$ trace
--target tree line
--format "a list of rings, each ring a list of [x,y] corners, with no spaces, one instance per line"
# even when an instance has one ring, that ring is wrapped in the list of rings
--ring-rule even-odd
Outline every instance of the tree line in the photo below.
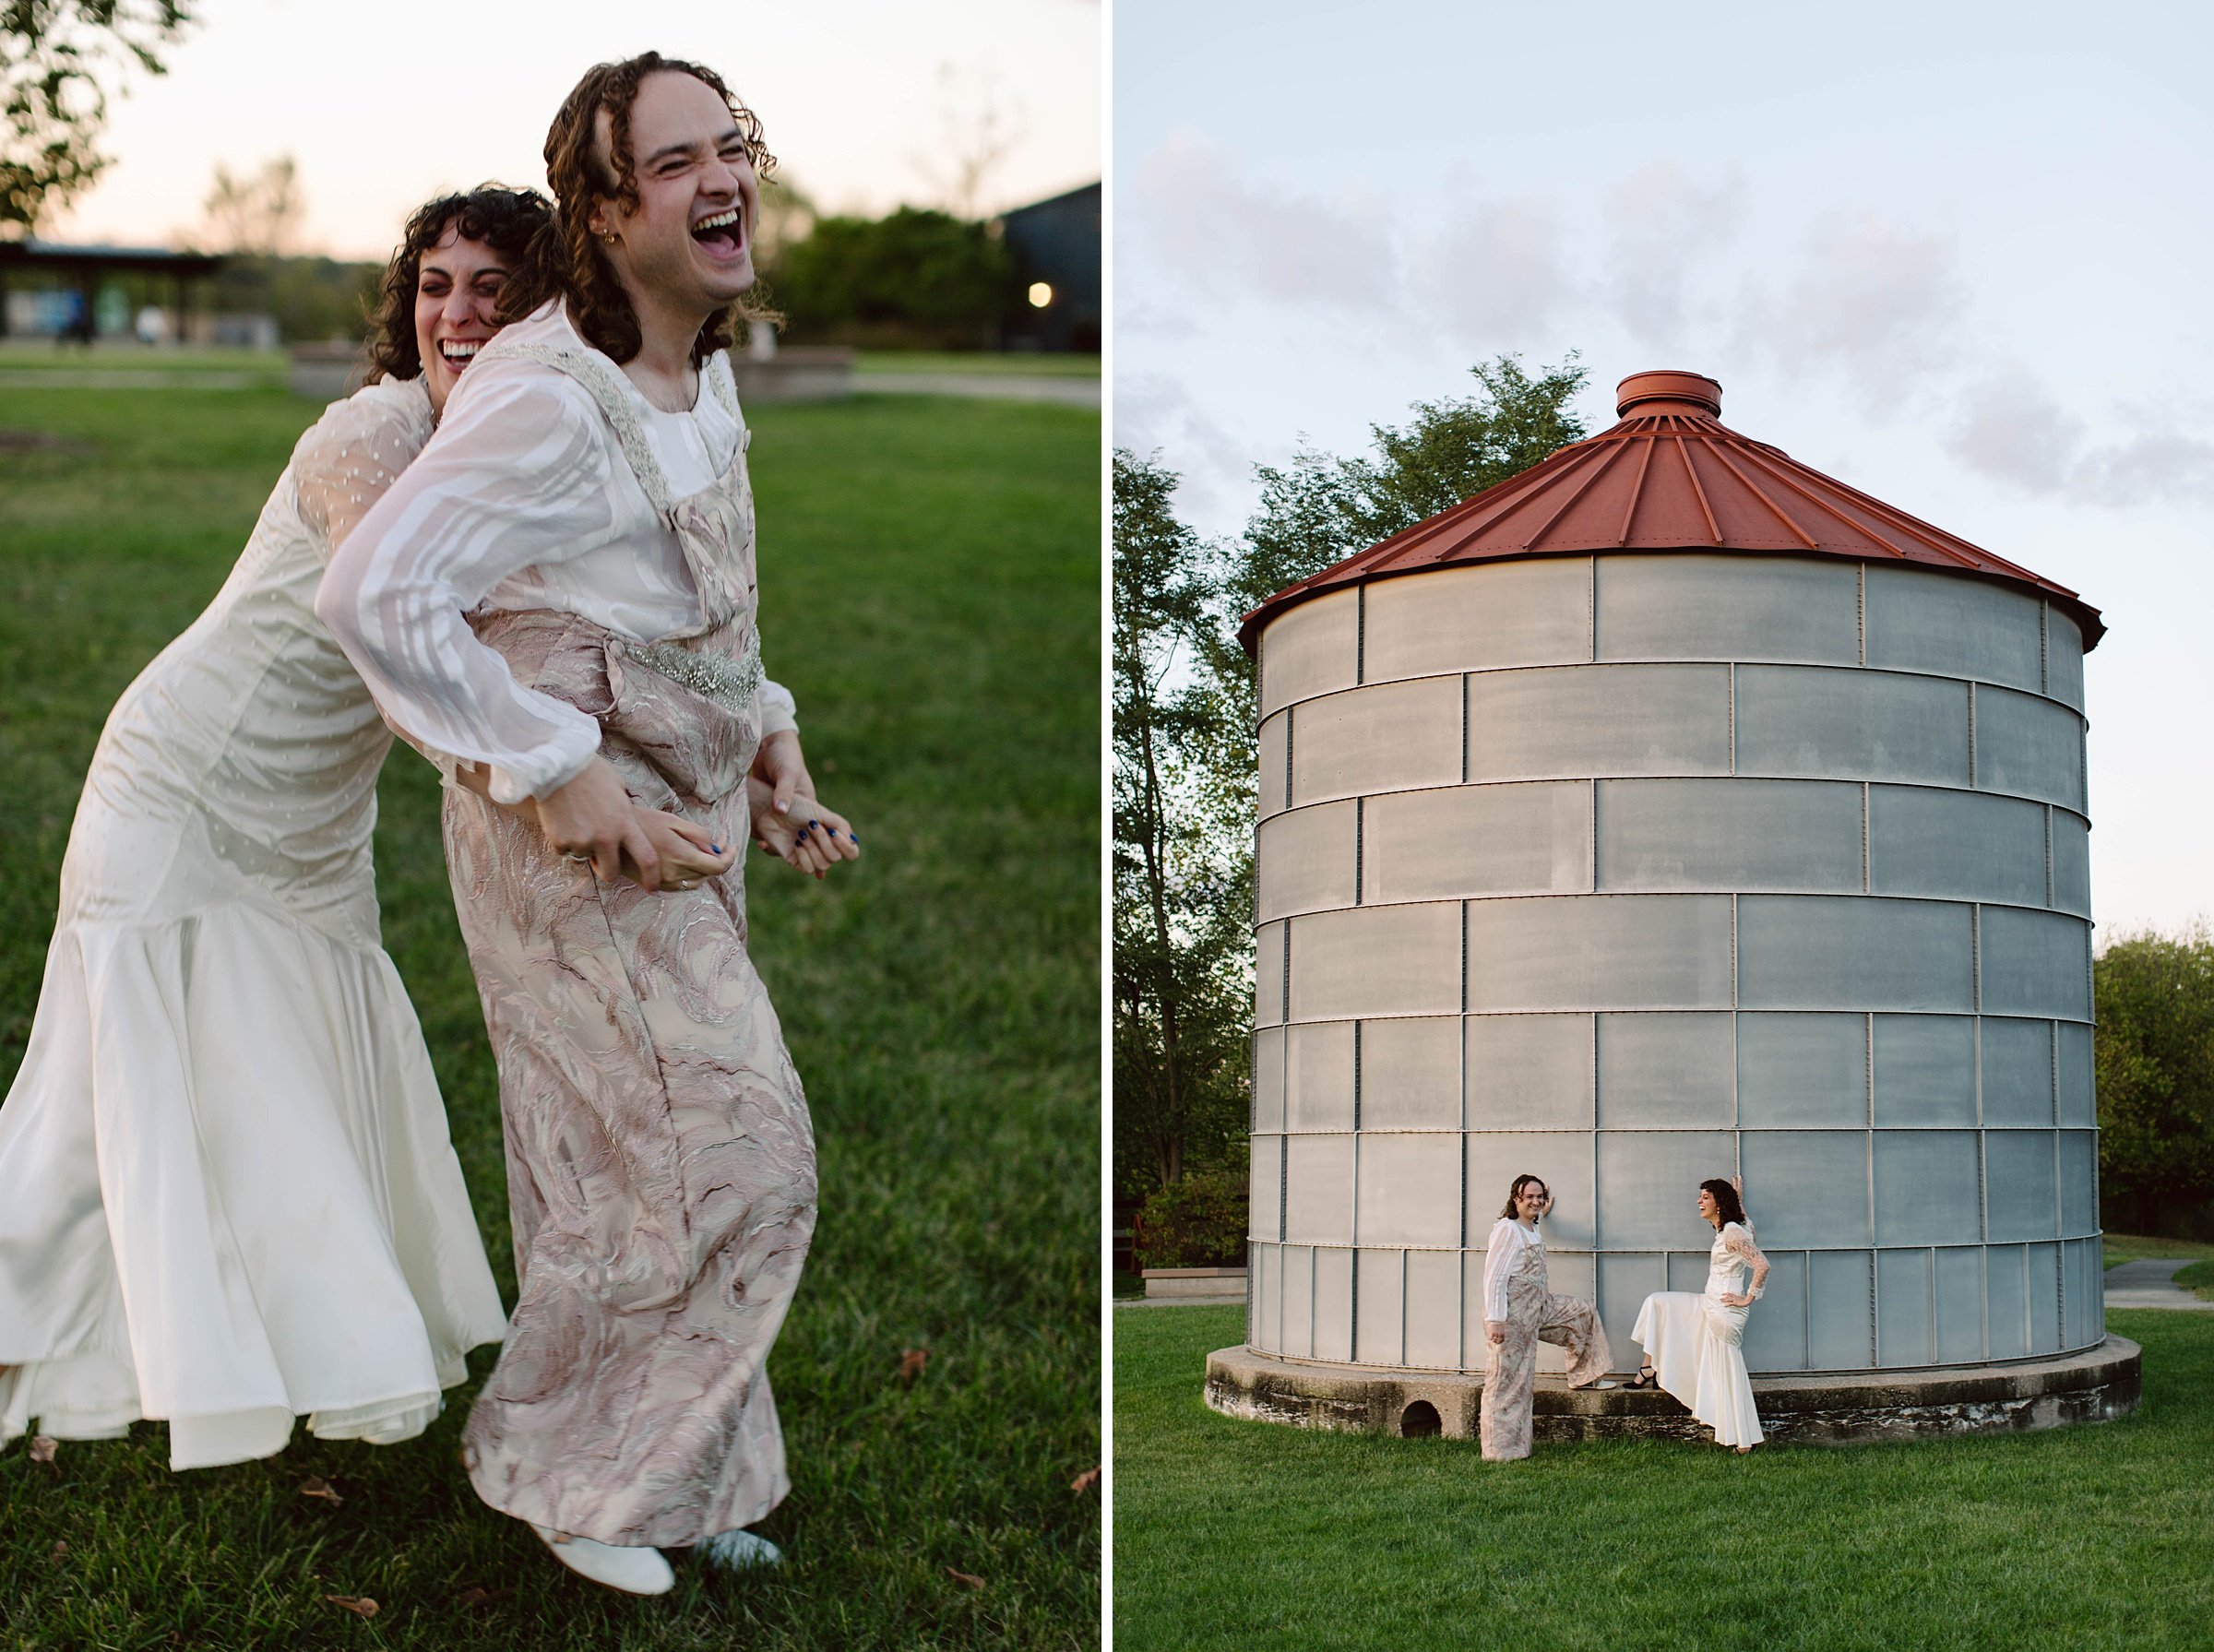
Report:
[[[759,298],[783,314],[782,328],[792,340],[908,349],[992,349],[1027,304],[1015,260],[993,220],[975,212],[982,178],[1012,142],[998,104],[988,99],[967,133],[950,129],[942,147],[955,158],[955,211],[906,205],[880,218],[820,214],[801,191],[773,183],[764,188]],[[193,0],[11,0],[0,9],[0,232],[25,233],[95,184],[112,160],[101,151],[111,98],[134,72],[165,74],[164,56],[197,18]],[[206,297],[215,311],[272,315],[286,341],[362,336],[381,268],[376,262],[292,256],[289,241],[304,215],[305,195],[292,157],[281,156],[243,174],[218,164],[198,239],[230,260]],[[163,299],[158,282],[120,280],[133,305]]]

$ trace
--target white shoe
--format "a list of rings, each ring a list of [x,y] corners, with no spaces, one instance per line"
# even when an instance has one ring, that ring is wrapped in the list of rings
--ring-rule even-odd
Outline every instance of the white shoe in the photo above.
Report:
[[[674,1586],[674,1572],[661,1552],[655,1548],[613,1546],[584,1538],[560,1534],[548,1527],[530,1523],[531,1528],[561,1563],[582,1576],[605,1587],[637,1595],[657,1595],[669,1592]]]
[[[696,1551],[703,1562],[718,1568],[732,1571],[780,1566],[784,1559],[780,1550],[768,1539],[744,1528],[735,1528],[708,1538],[696,1546]]]
[[[1619,1383],[1612,1379],[1602,1378],[1587,1385],[1589,1390],[1593,1391],[1612,1390],[1622,1386]]]

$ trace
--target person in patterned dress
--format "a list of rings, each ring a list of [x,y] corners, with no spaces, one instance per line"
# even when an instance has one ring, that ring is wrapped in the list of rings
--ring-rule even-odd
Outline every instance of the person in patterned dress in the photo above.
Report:
[[[650,53],[589,71],[556,115],[545,149],[557,211],[502,306],[513,323],[478,354],[441,432],[334,560],[316,605],[392,722],[487,775],[485,795],[448,790],[446,840],[458,908],[499,1064],[519,1290],[507,1343],[470,1416],[463,1452],[474,1487],[491,1506],[527,1521],[567,1566],[613,1587],[658,1594],[674,1582],[662,1547],[773,1563],[774,1548],[744,1531],[791,1489],[765,1361],[792,1299],[815,1219],[815,1160],[805,1099],[749,951],[738,848],[751,834],[816,874],[859,855],[849,823],[816,802],[793,735],[765,724],[747,439],[727,355],[732,308],[750,286],[758,175],[772,165],[756,121],[711,70]],[[708,876],[673,875],[637,827],[642,804],[688,819],[714,861]]]

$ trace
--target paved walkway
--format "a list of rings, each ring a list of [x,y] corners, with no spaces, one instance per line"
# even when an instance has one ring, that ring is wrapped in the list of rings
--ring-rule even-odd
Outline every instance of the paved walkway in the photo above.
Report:
[[[2120,1265],[2105,1273],[2104,1306],[2109,1309],[2154,1308],[2214,1313],[2214,1303],[2172,1282],[2173,1274],[2191,1264],[2190,1260],[2144,1259]]]
[[[1101,381],[1095,377],[940,373],[855,371],[851,380],[855,394],[934,395],[1100,407],[1101,403]]]
[[[272,381],[269,376],[243,372],[143,369],[88,368],[0,368],[0,388],[62,389],[182,389],[228,391],[252,388]]]

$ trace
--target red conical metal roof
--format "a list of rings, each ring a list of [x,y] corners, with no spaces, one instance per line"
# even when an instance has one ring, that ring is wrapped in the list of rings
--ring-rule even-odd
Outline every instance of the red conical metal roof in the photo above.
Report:
[[[1780,449],[1729,430],[1719,420],[1720,387],[1714,380],[1688,372],[1655,371],[1632,374],[1618,386],[1618,424],[1560,450],[1545,460],[1267,600],[1241,621],[1239,638],[1250,651],[1263,624],[1299,601],[1369,580],[1462,564],[1558,554],[1634,551],[1727,551],[1836,556],[1868,562],[1903,561],[2024,587],[2052,600],[2080,625],[2088,651],[2104,632],[2099,613],[2074,592],[1793,460]]]

